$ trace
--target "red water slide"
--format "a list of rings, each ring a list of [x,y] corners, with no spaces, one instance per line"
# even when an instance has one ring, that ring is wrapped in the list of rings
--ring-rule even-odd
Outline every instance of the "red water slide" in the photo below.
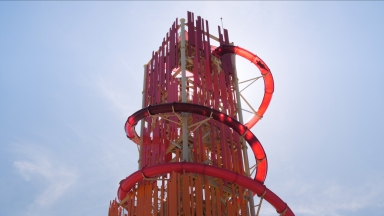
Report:
[[[161,104],[147,107],[140,110],[135,113],[129,117],[125,125],[125,130],[129,139],[134,139],[136,132],[134,131],[134,127],[137,123],[140,120],[151,115],[155,115],[161,113],[183,112],[187,112],[213,118],[214,119],[222,123],[223,123],[237,132],[247,141],[253,152],[255,156],[255,159],[258,163],[256,174],[254,179],[260,183],[264,183],[267,173],[267,162],[266,155],[262,146],[258,139],[255,136],[247,127],[239,122],[235,119],[219,111],[200,105],[188,103],[170,103],[166,104]]]
[[[264,96],[259,108],[255,114],[245,125],[250,129],[262,118],[270,103],[274,89],[274,83],[272,75],[270,70],[266,64],[256,55],[252,53],[247,50],[237,46],[227,45],[222,45],[214,50],[212,54],[218,57],[220,57],[226,54],[235,54],[240,56],[252,62],[260,71],[263,77],[265,89]]]
[[[267,172],[267,164],[266,155],[260,142],[250,130],[263,116],[270,103],[274,89],[274,84],[272,75],[267,65],[256,55],[238,46],[222,45],[211,53],[219,58],[227,54],[236,54],[250,61],[260,70],[265,86],[264,97],[257,111],[251,119],[243,125],[235,119],[217,110],[205,106],[188,103],[171,103],[149,106],[138,111],[129,117],[125,125],[125,130],[128,138],[132,139],[135,143],[139,143],[138,136],[134,128],[138,121],[151,115],[161,114],[159,113],[186,112],[196,114],[212,118],[228,126],[245,138],[254,153],[256,162],[258,163],[254,180],[246,176],[221,168],[204,164],[182,162],[178,162],[162,164],[146,167],[134,173],[122,181],[118,190],[118,197],[121,201],[136,183],[143,180],[144,177],[149,178],[168,173],[175,172],[181,173],[187,172],[210,176],[228,181],[239,185],[249,189],[259,196],[263,196],[276,210],[281,215],[290,216],[294,214],[285,202],[284,202],[275,194],[263,185]]]
[[[292,211],[287,204],[271,191],[264,185],[247,177],[231,171],[221,168],[198,163],[176,162],[174,163],[170,163],[155,165],[141,169],[132,174],[121,182],[118,191],[118,196],[119,200],[123,200],[131,189],[137,182],[141,181],[145,178],[150,178],[155,176],[162,175],[168,173],[175,172],[180,173],[187,172],[209,176],[215,177],[245,187],[252,191],[259,196],[263,196],[263,198],[273,206],[280,215],[288,216],[292,216],[294,215]]]

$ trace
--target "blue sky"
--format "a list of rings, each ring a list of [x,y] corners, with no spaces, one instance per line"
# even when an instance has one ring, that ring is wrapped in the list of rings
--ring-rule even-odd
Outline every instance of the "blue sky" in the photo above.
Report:
[[[275,93],[270,106],[264,117],[253,130],[262,143],[268,156],[269,168],[266,185],[290,205],[296,215],[384,215],[384,163],[382,159],[384,150],[384,60],[384,2],[264,2],[86,2],[0,2],[0,215],[106,215],[109,201],[115,197],[119,181],[137,169],[138,156],[136,146],[125,137],[123,126],[127,117],[140,108],[143,65],[148,61],[176,17],[185,18],[188,10],[210,21],[210,31],[217,35],[216,28],[222,16],[224,25],[229,31],[230,40],[260,56],[271,68],[275,81]],[[237,58],[240,80],[259,73],[248,61]],[[263,85],[259,82],[244,94],[256,106],[259,102]],[[271,207],[263,204],[262,215],[277,215]]]

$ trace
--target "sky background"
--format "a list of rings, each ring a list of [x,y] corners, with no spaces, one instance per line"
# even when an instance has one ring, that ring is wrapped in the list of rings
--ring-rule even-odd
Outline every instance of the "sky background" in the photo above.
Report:
[[[230,40],[260,56],[270,68],[275,80],[275,92],[269,108],[263,118],[252,130],[262,143],[268,157],[269,169],[265,184],[286,202],[297,215],[321,216],[356,215],[384,216],[384,59],[384,2],[277,2],[118,2],[0,2],[0,215],[19,216],[107,215],[109,201],[115,198],[119,181],[137,170],[138,151],[135,145],[126,138],[123,127],[128,116],[141,108],[143,65],[149,61],[152,51],[159,47],[163,38],[176,17],[186,18],[188,10],[209,21],[212,34],[217,35],[217,26],[222,16],[224,27],[228,29]],[[240,81],[260,73],[248,61],[237,58]],[[245,91],[246,98],[257,107],[262,95],[263,83],[259,82]],[[262,215],[277,215],[270,205],[263,203]]]

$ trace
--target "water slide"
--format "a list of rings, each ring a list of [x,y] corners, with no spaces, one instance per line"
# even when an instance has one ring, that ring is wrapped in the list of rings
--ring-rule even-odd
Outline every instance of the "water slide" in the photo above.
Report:
[[[196,114],[212,118],[226,125],[244,137],[254,154],[257,165],[257,170],[253,180],[250,178],[222,168],[196,163],[182,162],[178,162],[155,165],[149,167],[145,167],[121,181],[118,191],[118,199],[123,200],[131,188],[145,177],[150,177],[173,172],[188,172],[220,178],[247,188],[252,191],[260,197],[261,196],[273,206],[280,215],[290,216],[294,214],[285,202],[281,200],[278,196],[268,189],[264,184],[266,178],[268,165],[266,155],[260,142],[250,130],[263,116],[269,105],[274,91],[274,84],[272,75],[267,65],[256,55],[238,46],[226,45],[221,45],[212,52],[213,55],[219,58],[227,54],[236,54],[250,61],[260,70],[265,85],[264,96],[260,105],[257,111],[249,121],[243,125],[235,119],[217,110],[205,106],[188,103],[169,103],[149,106],[138,111],[129,117],[125,125],[125,130],[128,137],[138,145],[140,140],[135,130],[135,125],[142,119],[151,115],[155,115],[160,113],[185,112]]]

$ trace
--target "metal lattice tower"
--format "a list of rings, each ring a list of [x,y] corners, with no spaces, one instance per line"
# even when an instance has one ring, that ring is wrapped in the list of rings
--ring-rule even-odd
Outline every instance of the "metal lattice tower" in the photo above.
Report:
[[[118,199],[111,202],[108,216],[135,215],[173,216],[178,215],[192,216],[209,215],[213,216],[230,215],[259,215],[261,204],[264,199],[274,207],[280,215],[294,215],[290,208],[277,196],[264,185],[267,172],[267,158],[261,143],[250,130],[263,116],[271,100],[274,88],[273,76],[266,64],[256,55],[229,42],[228,30],[218,27],[218,37],[211,35],[207,21],[198,16],[195,21],[193,13],[189,12],[187,22],[183,19],[174,22],[158,50],[152,53],[152,58],[144,67],[143,99],[142,108],[128,118],[125,126],[126,136],[138,145],[139,153],[139,170],[120,182],[118,190]],[[263,78],[265,87],[264,96],[258,109],[254,109],[240,92],[235,63],[235,54],[251,61],[262,72],[259,76],[243,82],[252,82]],[[253,118],[248,122],[243,124],[241,97],[253,111]],[[247,153],[248,147],[254,153],[256,164],[250,168]],[[261,197],[258,206],[254,204],[253,195]],[[140,135],[135,131],[135,127],[140,127]],[[215,40],[218,46],[211,45]]]

